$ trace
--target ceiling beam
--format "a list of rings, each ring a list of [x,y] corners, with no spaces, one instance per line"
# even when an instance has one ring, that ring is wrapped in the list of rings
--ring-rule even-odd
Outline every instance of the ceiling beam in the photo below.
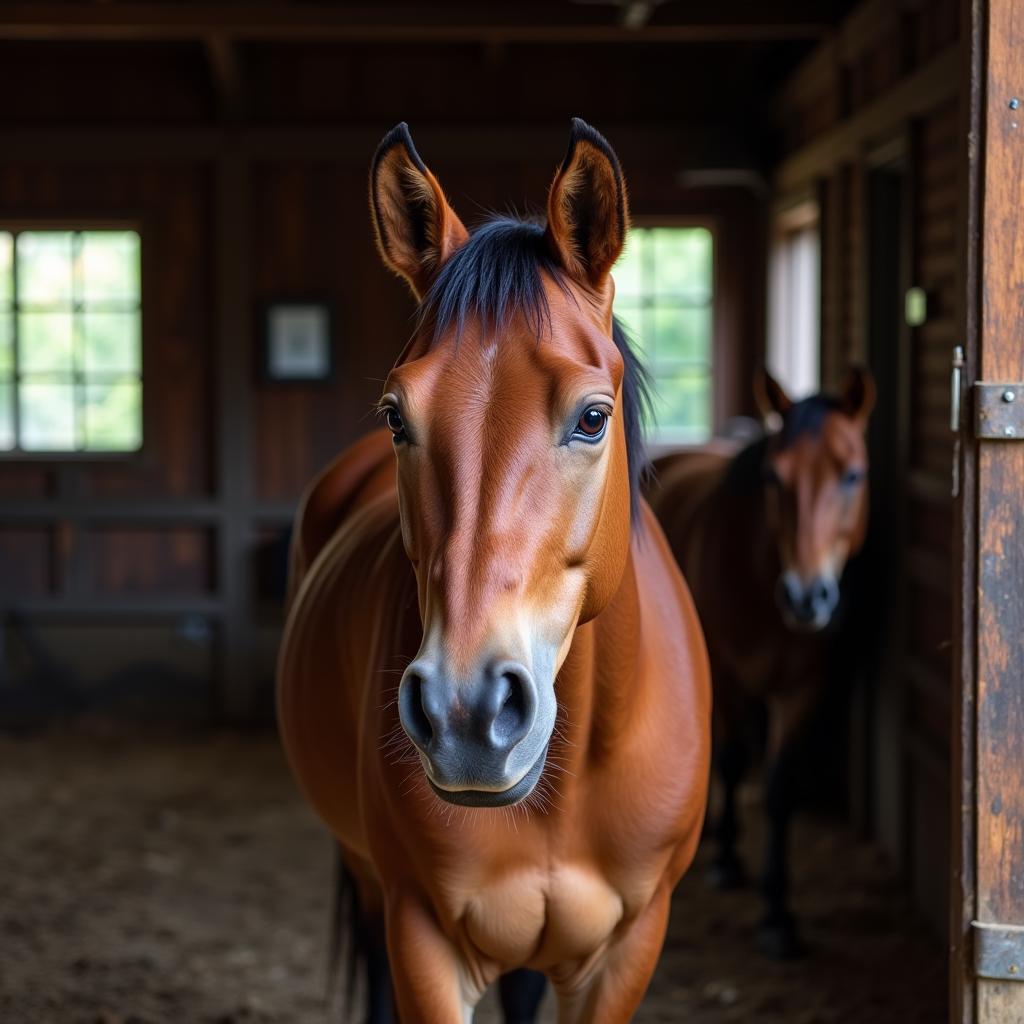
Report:
[[[547,5],[529,9],[527,21],[522,7],[498,3],[459,7],[435,5],[358,7],[297,2],[286,4],[264,2],[227,4],[115,3],[90,4],[25,0],[0,4],[0,40],[205,40],[212,36],[227,40],[298,40],[448,42],[473,41],[518,43],[725,42],[817,39],[829,30],[828,4],[815,4],[807,0],[790,0],[770,5],[738,0],[722,0],[711,13],[705,8],[691,17],[671,19],[672,9],[659,6],[659,16],[632,28],[621,23],[622,10]],[[649,17],[654,4],[635,5]]]

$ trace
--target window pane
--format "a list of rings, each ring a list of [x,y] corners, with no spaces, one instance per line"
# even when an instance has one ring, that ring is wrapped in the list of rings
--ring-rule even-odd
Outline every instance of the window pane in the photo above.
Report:
[[[635,229],[628,233],[625,249],[613,269],[616,299],[621,297],[638,296],[642,293],[643,287],[642,265],[645,240],[645,230]]]
[[[615,314],[622,324],[630,340],[638,352],[642,353],[646,351],[646,341],[648,333],[645,329],[645,322],[646,318],[644,309],[637,304],[615,302]]]
[[[706,438],[710,431],[710,379],[706,373],[696,372],[682,372],[673,374],[659,374],[656,382],[655,411],[655,420],[659,432],[666,436],[680,440],[700,440]]]
[[[94,231],[81,233],[81,247],[82,299],[86,305],[109,304],[135,305],[139,302],[140,284],[139,235],[133,231]]]
[[[23,232],[18,235],[16,248],[19,304],[43,305],[60,307],[69,306],[72,300],[72,232],[48,232]]]
[[[70,374],[73,368],[73,344],[72,315],[68,313],[21,313],[18,318],[19,367],[22,372],[56,372]]]
[[[83,313],[84,337],[84,369],[86,374],[99,373],[127,373],[136,374],[140,372],[140,314],[132,313]]]
[[[12,270],[13,248],[13,236],[8,232],[0,232],[0,310],[9,308],[13,300],[13,279]]]
[[[13,316],[8,313],[0,312],[0,378],[7,378],[13,374]]]
[[[0,379],[0,450],[11,450],[15,447],[13,410],[13,382],[9,379]]]
[[[137,450],[141,445],[141,384],[137,381],[124,381],[110,384],[89,383],[85,389],[85,447],[91,450],[126,451]]]
[[[658,360],[681,360],[709,362],[711,350],[711,307],[656,306],[652,311],[655,352]]]
[[[706,228],[658,228],[652,230],[654,251],[655,288],[660,298],[669,295],[683,296],[695,302],[708,302],[711,296],[712,286],[712,235]]]
[[[20,444],[25,450],[75,450],[74,387],[70,384],[31,383],[23,381],[19,387]]]

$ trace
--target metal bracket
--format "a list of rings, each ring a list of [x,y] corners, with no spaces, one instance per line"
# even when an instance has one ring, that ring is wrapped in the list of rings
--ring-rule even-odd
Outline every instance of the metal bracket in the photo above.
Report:
[[[971,925],[974,948],[974,970],[977,977],[1006,981],[1024,981],[1024,927],[1012,925],[983,923],[974,920]]]
[[[1024,382],[1004,383],[974,382],[975,436],[980,439],[1011,441],[1024,439]]]

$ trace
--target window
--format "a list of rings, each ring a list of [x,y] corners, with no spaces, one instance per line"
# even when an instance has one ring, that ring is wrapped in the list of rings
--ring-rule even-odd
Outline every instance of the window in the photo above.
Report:
[[[615,309],[642,355],[655,382],[653,440],[678,443],[703,441],[710,435],[712,424],[713,238],[707,227],[637,227],[630,230],[625,251],[613,271],[616,287]]]
[[[142,438],[140,268],[140,240],[137,232],[121,230],[0,230],[0,452],[125,452],[140,449]]]
[[[768,368],[790,395],[798,398],[818,392],[820,384],[819,357],[820,287],[819,220],[817,202],[807,201],[785,211],[777,217],[772,243],[769,300],[769,323],[767,357]]]

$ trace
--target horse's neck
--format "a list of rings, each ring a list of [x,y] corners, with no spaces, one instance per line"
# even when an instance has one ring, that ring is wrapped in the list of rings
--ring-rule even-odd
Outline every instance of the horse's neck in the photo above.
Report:
[[[705,530],[718,532],[717,543],[709,544],[709,550],[716,551],[720,560],[720,575],[755,591],[770,602],[774,602],[774,590],[779,569],[777,548],[768,523],[763,482],[751,482],[749,490],[738,493],[730,487],[730,480],[726,477],[720,481],[712,500],[706,504],[707,522]]]
[[[558,677],[559,731],[567,746],[562,756],[577,763],[615,748],[622,735],[628,732],[631,715],[644,701],[644,680],[639,670],[642,629],[635,562],[631,551],[618,589],[606,608],[591,621],[577,628],[568,654]]]

